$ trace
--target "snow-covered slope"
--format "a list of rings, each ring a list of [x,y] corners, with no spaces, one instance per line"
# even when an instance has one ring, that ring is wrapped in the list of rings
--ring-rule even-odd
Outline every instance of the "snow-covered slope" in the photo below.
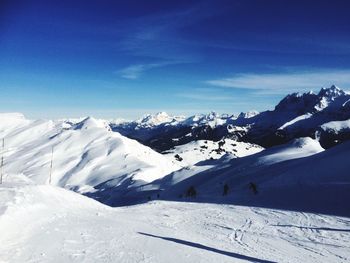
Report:
[[[209,160],[216,159],[220,158],[226,154],[230,154],[233,158],[237,157],[241,157],[254,154],[264,149],[260,146],[228,139],[225,139],[218,142],[206,140],[193,141],[187,144],[177,146],[170,150],[162,153],[171,160],[176,160],[181,166],[193,165],[199,162]]]
[[[255,162],[265,166],[284,161],[294,159],[307,157],[319,153],[325,150],[320,146],[319,142],[308,137],[304,138],[299,138],[292,141],[284,145],[278,146],[273,147],[261,153],[261,156],[257,155],[253,156],[259,161]]]
[[[173,173],[157,181],[150,183],[149,188],[154,197],[157,191],[162,199],[223,203],[231,203],[252,206],[259,206],[294,210],[309,211],[350,216],[350,205],[344,201],[350,198],[350,182],[348,161],[350,150],[350,142],[346,142],[331,149],[324,151],[317,141],[309,138],[301,138],[284,145],[273,147],[246,157],[233,159],[225,156],[218,160],[205,170],[186,176],[189,172],[184,169]],[[195,187],[197,194],[196,199],[185,198],[191,186]],[[230,194],[223,196],[224,184],[228,185]],[[253,193],[252,187],[257,189],[258,195]]]
[[[316,132],[316,136],[322,144],[326,146],[327,148],[332,147],[336,145],[345,141],[350,140],[350,119],[342,121],[332,121],[324,124],[319,127]]]
[[[349,120],[341,121],[334,121],[326,123],[322,125],[321,124],[321,129],[325,130],[326,131],[333,131],[334,133],[338,133],[343,131],[347,131],[350,130],[350,118]]]
[[[215,202],[225,202],[225,198],[220,197],[223,191],[223,185],[228,184],[232,192],[227,199],[236,204],[253,205],[268,207],[276,207],[286,209],[308,211],[314,211],[322,213],[337,214],[350,216],[350,205],[344,201],[350,198],[350,179],[348,171],[348,157],[350,153],[350,144],[347,142],[324,152],[315,140],[307,139],[299,139],[289,144],[272,148],[253,155],[238,159],[233,159],[214,168],[192,176],[189,180],[178,184],[169,189],[169,193],[174,196],[185,192],[189,185],[196,185],[198,196],[202,196],[204,200]],[[257,188],[258,194],[253,195],[251,183]]]
[[[53,163],[51,184],[75,190],[81,192],[94,192],[99,190],[113,189],[115,196],[132,187],[136,187],[139,183],[149,182],[162,177],[179,168],[175,163],[170,161],[160,154],[134,140],[129,139],[116,132],[112,132],[107,122],[90,118],[86,118],[77,123],[61,121],[47,121],[41,120],[33,121],[27,120],[22,116],[0,115],[0,138],[5,138],[4,170],[5,176],[5,181],[14,174],[23,174],[40,184],[44,184],[49,182],[51,156],[53,151]]]
[[[350,239],[349,232],[350,222],[348,218],[271,209],[253,208],[228,205],[184,203],[180,202],[157,202],[125,208],[109,208],[93,200],[66,190],[47,185],[35,185],[22,176],[14,176],[0,187],[0,262],[170,262],[266,262],[346,262],[350,260],[349,243]]]

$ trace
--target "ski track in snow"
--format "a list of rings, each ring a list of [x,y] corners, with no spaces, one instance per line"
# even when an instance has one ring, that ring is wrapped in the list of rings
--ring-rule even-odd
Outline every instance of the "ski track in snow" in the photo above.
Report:
[[[350,258],[350,219],[341,217],[277,210],[226,205],[189,203],[158,201],[141,205],[119,208],[110,208],[88,198],[66,190],[46,185],[36,185],[25,182],[4,183],[0,189],[0,262],[245,262],[249,261],[262,262],[347,262]]]

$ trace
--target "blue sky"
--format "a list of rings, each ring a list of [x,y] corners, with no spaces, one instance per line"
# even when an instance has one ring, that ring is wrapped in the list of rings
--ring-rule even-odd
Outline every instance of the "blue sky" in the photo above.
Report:
[[[221,113],[237,113],[242,111],[271,109],[287,93],[313,90],[317,91],[334,83],[344,89],[350,89],[350,21],[348,1],[279,1],[265,0],[249,1],[245,0],[161,1],[150,0],[146,1],[67,1],[5,0],[0,2],[0,111],[5,112],[13,111],[22,112],[30,118],[53,118],[85,116],[89,115],[106,118],[137,118],[146,113],[166,111],[172,114],[188,115],[213,111]]]

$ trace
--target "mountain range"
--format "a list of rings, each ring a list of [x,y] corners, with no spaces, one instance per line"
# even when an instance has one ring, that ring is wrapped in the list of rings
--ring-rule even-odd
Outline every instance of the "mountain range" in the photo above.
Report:
[[[304,137],[318,138],[323,147],[328,148],[349,138],[348,123],[344,121],[350,119],[350,94],[335,86],[328,88],[322,88],[317,95],[312,92],[304,93],[295,93],[288,95],[279,102],[273,110],[261,112],[250,112],[233,115],[224,114],[220,115],[213,112],[207,115],[195,115],[188,118],[182,117],[172,117],[163,112],[152,115],[148,115],[140,120],[120,123],[110,123],[112,130],[134,139],[160,152],[168,150],[178,145],[182,145],[195,140],[207,140],[218,141],[227,138],[259,145],[263,147],[269,147],[285,143],[295,138]],[[333,128],[329,129],[328,122],[333,123]],[[340,124],[334,123],[338,121],[344,122]],[[338,131],[337,127],[342,127]]]
[[[316,94],[311,92],[302,94],[296,93],[288,95],[271,111],[242,113],[238,115],[221,115],[213,113],[188,117],[178,116],[173,117],[163,112],[153,115],[148,115],[137,121],[119,122],[95,119],[91,117],[76,119],[54,120],[29,120],[19,113],[0,113],[0,137],[4,139],[4,180],[20,174],[39,184],[51,184],[78,192],[110,205],[116,206],[141,202],[156,198],[176,199],[181,195],[185,195],[189,187],[203,185],[219,188],[226,184],[231,185],[238,194],[232,201],[241,202],[247,188],[248,181],[259,182],[259,187],[263,186],[266,175],[269,182],[278,176],[280,172],[299,163],[291,159],[305,158],[301,165],[307,170],[313,159],[325,149],[334,147],[350,138],[350,95],[337,87],[333,86]],[[330,183],[343,194],[345,169]],[[288,187],[295,190],[291,185],[303,185],[308,176],[296,179],[292,175],[288,175],[291,181]],[[217,198],[207,186],[202,192],[203,199],[212,202]],[[260,156],[270,156],[274,151],[273,164]],[[342,146],[339,155],[347,156],[347,146]],[[328,174],[332,166],[328,165],[325,170]],[[264,175],[259,177],[254,176],[250,177],[251,173]],[[241,181],[240,174],[246,179]],[[309,173],[315,177],[313,170]],[[283,200],[291,199],[287,196]],[[235,189],[239,186],[244,188]]]

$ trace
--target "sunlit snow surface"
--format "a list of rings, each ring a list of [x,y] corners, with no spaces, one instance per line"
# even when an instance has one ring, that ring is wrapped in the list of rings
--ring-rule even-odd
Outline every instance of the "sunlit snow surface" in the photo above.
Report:
[[[325,151],[317,141],[310,138],[300,138],[283,145],[264,150],[257,146],[225,140],[225,144],[219,147],[219,142],[203,141],[194,142],[174,149],[166,156],[110,130],[106,122],[90,118],[67,121],[28,121],[20,114],[2,114],[0,124],[0,138],[5,137],[5,162],[3,183],[0,187],[0,262],[237,262],[241,261],[266,262],[348,262],[350,258],[350,226],[349,211],[350,184],[348,159],[350,151],[350,142],[346,142]],[[148,197],[159,200],[140,205],[112,208],[79,194],[57,187],[62,186],[79,192],[92,193],[102,183],[104,187],[128,190],[126,197],[139,197],[138,203],[147,201]],[[181,197],[192,184],[196,187],[197,195],[195,199]],[[48,185],[52,147],[54,147],[52,185]],[[250,182],[255,182],[259,194],[253,194],[249,187]],[[224,197],[222,193],[224,183],[230,186],[229,194]],[[181,162],[174,160],[174,153],[185,157]]]
[[[36,185],[21,177],[13,177],[0,187],[0,262],[248,262],[347,262],[350,258],[350,219],[340,217],[260,208],[213,204],[204,204],[158,201],[136,206],[120,208],[110,208],[84,196],[59,188],[47,185]]]
[[[52,184],[82,192],[93,191],[93,188],[107,182],[112,186],[117,186],[121,188],[126,188],[132,184],[136,185],[143,182],[149,182],[162,177],[180,168],[180,167],[160,154],[134,140],[129,139],[116,132],[111,131],[109,126],[105,121],[92,118],[86,118],[75,123],[69,121],[27,120],[20,114],[0,114],[0,139],[5,138],[4,157],[5,164],[4,169],[5,174],[23,174],[32,179],[37,183],[45,183],[49,181],[51,154],[53,149]]]

